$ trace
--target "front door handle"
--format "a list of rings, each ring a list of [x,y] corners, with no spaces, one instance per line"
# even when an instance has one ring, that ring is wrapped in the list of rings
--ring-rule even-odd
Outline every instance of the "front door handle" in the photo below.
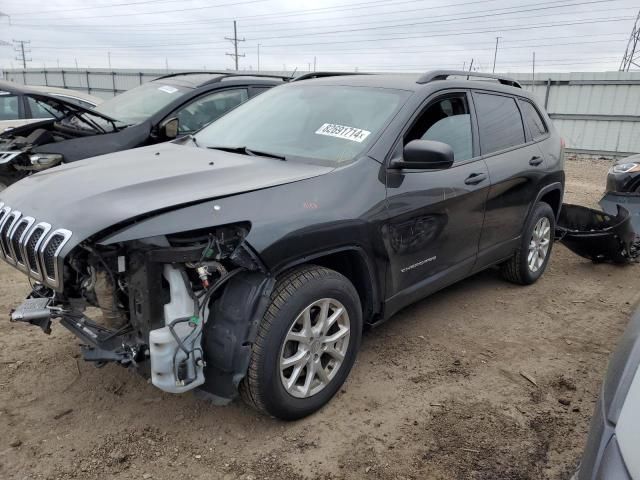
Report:
[[[474,173],[470,175],[465,179],[464,183],[468,185],[475,185],[480,183],[486,180],[488,176],[484,173]]]
[[[539,156],[535,156],[530,159],[529,164],[533,166],[537,166],[541,164],[543,162],[543,158]]]

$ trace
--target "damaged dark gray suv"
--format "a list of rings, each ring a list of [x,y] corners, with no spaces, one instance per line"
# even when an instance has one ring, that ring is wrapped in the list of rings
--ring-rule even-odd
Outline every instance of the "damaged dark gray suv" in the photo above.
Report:
[[[564,183],[562,144],[548,117],[532,97],[511,79],[460,72],[434,71],[417,78],[372,75],[328,76],[279,86],[242,105],[198,133],[173,142],[109,155],[99,162],[81,161],[29,177],[0,193],[0,245],[3,258],[37,282],[28,299],[11,314],[12,320],[36,324],[48,333],[55,318],[81,340],[84,359],[98,363],[115,362],[138,370],[163,391],[178,393],[196,389],[223,403],[240,395],[260,411],[284,419],[297,419],[318,410],[339,390],[355,361],[363,328],[382,322],[410,303],[485,268],[499,264],[508,280],[529,285],[541,276],[549,260]],[[102,314],[89,319],[87,306],[99,307]]]

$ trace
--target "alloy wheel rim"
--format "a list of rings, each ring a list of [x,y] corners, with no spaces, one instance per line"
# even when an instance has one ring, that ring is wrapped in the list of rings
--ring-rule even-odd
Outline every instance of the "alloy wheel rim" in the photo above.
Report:
[[[551,227],[549,219],[546,216],[539,219],[534,228],[532,237],[530,241],[527,260],[529,269],[533,274],[541,268],[545,261],[549,250],[551,239]]]
[[[280,352],[279,361],[280,378],[283,386],[290,395],[297,398],[308,398],[321,392],[333,379],[343,364],[348,350],[350,334],[350,321],[346,308],[337,300],[330,298],[323,298],[310,304],[298,315],[287,333]]]

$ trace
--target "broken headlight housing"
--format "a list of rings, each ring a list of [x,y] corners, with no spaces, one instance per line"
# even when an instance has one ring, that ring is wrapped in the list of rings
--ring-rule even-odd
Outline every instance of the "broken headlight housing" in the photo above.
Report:
[[[59,164],[63,161],[63,157],[61,154],[49,153],[37,153],[30,155],[29,159],[32,166],[32,170],[38,171],[50,168]]]

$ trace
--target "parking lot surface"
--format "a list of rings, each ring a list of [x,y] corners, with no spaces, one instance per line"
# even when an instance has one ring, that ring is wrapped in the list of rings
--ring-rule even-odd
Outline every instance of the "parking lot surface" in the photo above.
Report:
[[[100,370],[80,360],[75,338],[58,325],[49,338],[37,329],[8,323],[8,313],[29,291],[25,276],[1,264],[0,276],[0,478],[162,479],[175,478],[240,479],[331,479],[354,478],[389,479],[567,479],[577,464],[609,355],[640,294],[639,266],[594,265],[556,244],[547,273],[530,288],[505,283],[496,271],[487,271],[451,287],[403,311],[378,329],[366,333],[357,363],[342,391],[320,412],[296,423],[286,423],[260,416],[239,402],[219,408],[191,395],[173,396],[159,391],[138,376],[111,364]],[[608,161],[568,160],[566,201],[594,207],[602,194]]]

